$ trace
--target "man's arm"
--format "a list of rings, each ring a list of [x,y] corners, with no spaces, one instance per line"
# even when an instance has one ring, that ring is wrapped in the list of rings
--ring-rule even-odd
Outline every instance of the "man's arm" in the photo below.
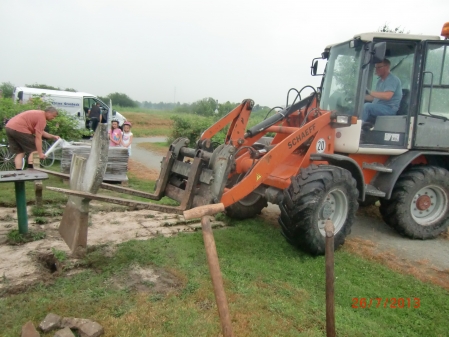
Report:
[[[369,101],[371,101],[375,98],[382,100],[388,101],[389,100],[393,97],[394,93],[395,92],[390,91],[382,92],[378,92],[372,91],[366,96],[370,96],[373,98]]]
[[[50,134],[44,131],[43,130],[42,137],[45,138],[50,139],[54,139],[56,140],[60,138],[59,136]]]
[[[45,154],[43,153],[42,144],[42,134],[38,133],[36,133],[35,136],[35,145],[40,159],[45,159]]]

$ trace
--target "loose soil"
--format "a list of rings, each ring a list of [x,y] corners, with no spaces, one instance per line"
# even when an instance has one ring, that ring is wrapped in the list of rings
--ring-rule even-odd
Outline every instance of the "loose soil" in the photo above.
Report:
[[[17,213],[15,208],[5,208],[1,207],[0,214],[0,296],[21,292],[31,285],[39,282],[50,283],[57,277],[62,275],[67,276],[77,273],[87,268],[77,256],[73,256],[58,232],[61,216],[51,217],[46,216],[48,223],[41,225],[35,223],[35,217],[31,216],[31,208],[28,208],[29,219],[29,231],[32,233],[45,232],[46,238],[19,245],[8,244],[7,235],[11,230],[17,229]],[[101,248],[105,254],[113,255],[117,244],[131,240],[147,240],[161,235],[170,236],[183,232],[192,232],[201,229],[201,224],[197,222],[184,222],[181,216],[174,214],[169,214],[148,210],[129,211],[125,208],[114,205],[106,205],[92,200],[90,209],[88,235],[88,251]],[[181,281],[171,272],[155,267],[142,268],[138,266],[132,266],[127,273],[111,281],[111,285],[118,288],[133,287],[140,291],[148,290],[159,293],[165,293],[180,285]],[[131,160],[129,164],[129,172],[139,178],[153,180],[157,179],[158,171],[150,169],[135,161]],[[65,253],[67,259],[61,263],[54,252]],[[224,223],[215,221],[212,216],[212,227],[223,227]]]
[[[65,277],[80,272],[86,268],[78,257],[71,254],[70,250],[60,236],[58,230],[61,217],[51,219],[49,223],[42,225],[36,224],[33,217],[29,217],[29,232],[44,232],[47,236],[43,239],[19,245],[13,245],[7,242],[7,233],[17,228],[16,210],[12,208],[0,208],[0,219],[7,219],[0,224],[0,295],[20,292],[29,286],[38,282],[47,283],[60,276],[63,267]],[[133,240],[147,240],[161,235],[170,236],[183,232],[191,232],[201,229],[200,222],[186,223],[176,214],[169,214],[146,210],[131,211],[123,210],[119,212],[94,210],[102,207],[99,203],[91,202],[91,208],[88,232],[88,251],[101,248],[106,255],[112,256],[118,243]],[[144,268],[133,266],[126,275],[111,281],[113,285],[119,288],[132,286],[139,290],[147,289],[150,283],[153,292],[167,292],[181,282],[170,273],[154,267]],[[64,252],[68,260],[60,262],[54,252]],[[212,225],[216,227],[221,227],[225,224],[213,220]],[[28,214],[32,214],[29,208]]]

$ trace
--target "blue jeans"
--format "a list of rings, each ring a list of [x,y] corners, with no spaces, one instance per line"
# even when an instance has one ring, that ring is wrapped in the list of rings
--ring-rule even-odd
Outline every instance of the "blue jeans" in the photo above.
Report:
[[[385,105],[381,104],[369,103],[365,103],[362,115],[362,121],[365,122],[371,117],[372,117],[394,115],[397,113],[393,109]]]

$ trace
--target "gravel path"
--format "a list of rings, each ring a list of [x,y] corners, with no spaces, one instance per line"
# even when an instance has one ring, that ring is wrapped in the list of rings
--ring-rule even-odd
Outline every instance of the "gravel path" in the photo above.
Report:
[[[163,156],[144,149],[136,145],[140,143],[159,142],[164,142],[166,139],[166,137],[144,137],[140,138],[134,138],[132,146],[132,154],[131,159],[135,160],[144,165],[152,169],[160,170],[160,166]]]

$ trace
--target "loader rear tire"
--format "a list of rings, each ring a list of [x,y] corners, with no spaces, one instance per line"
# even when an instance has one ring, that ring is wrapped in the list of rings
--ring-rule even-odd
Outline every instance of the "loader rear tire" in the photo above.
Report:
[[[346,236],[350,234],[351,229],[358,207],[358,191],[356,187],[356,181],[348,170],[329,165],[313,165],[301,170],[297,176],[292,178],[290,187],[284,190],[284,198],[280,206],[281,213],[279,220],[283,234],[289,243],[313,255],[321,255],[325,253],[325,239],[324,226],[325,220],[330,219],[334,225],[334,244],[335,250],[344,243]]]
[[[262,209],[268,206],[266,199],[263,197],[254,193],[253,193],[239,201],[231,205],[225,209],[226,215],[234,219],[240,220],[252,218],[261,213]]]
[[[380,211],[384,221],[402,235],[414,239],[429,239],[434,238],[446,231],[449,226],[449,173],[446,169],[434,166],[416,166],[402,173],[397,182],[393,190],[390,200],[381,199]]]

